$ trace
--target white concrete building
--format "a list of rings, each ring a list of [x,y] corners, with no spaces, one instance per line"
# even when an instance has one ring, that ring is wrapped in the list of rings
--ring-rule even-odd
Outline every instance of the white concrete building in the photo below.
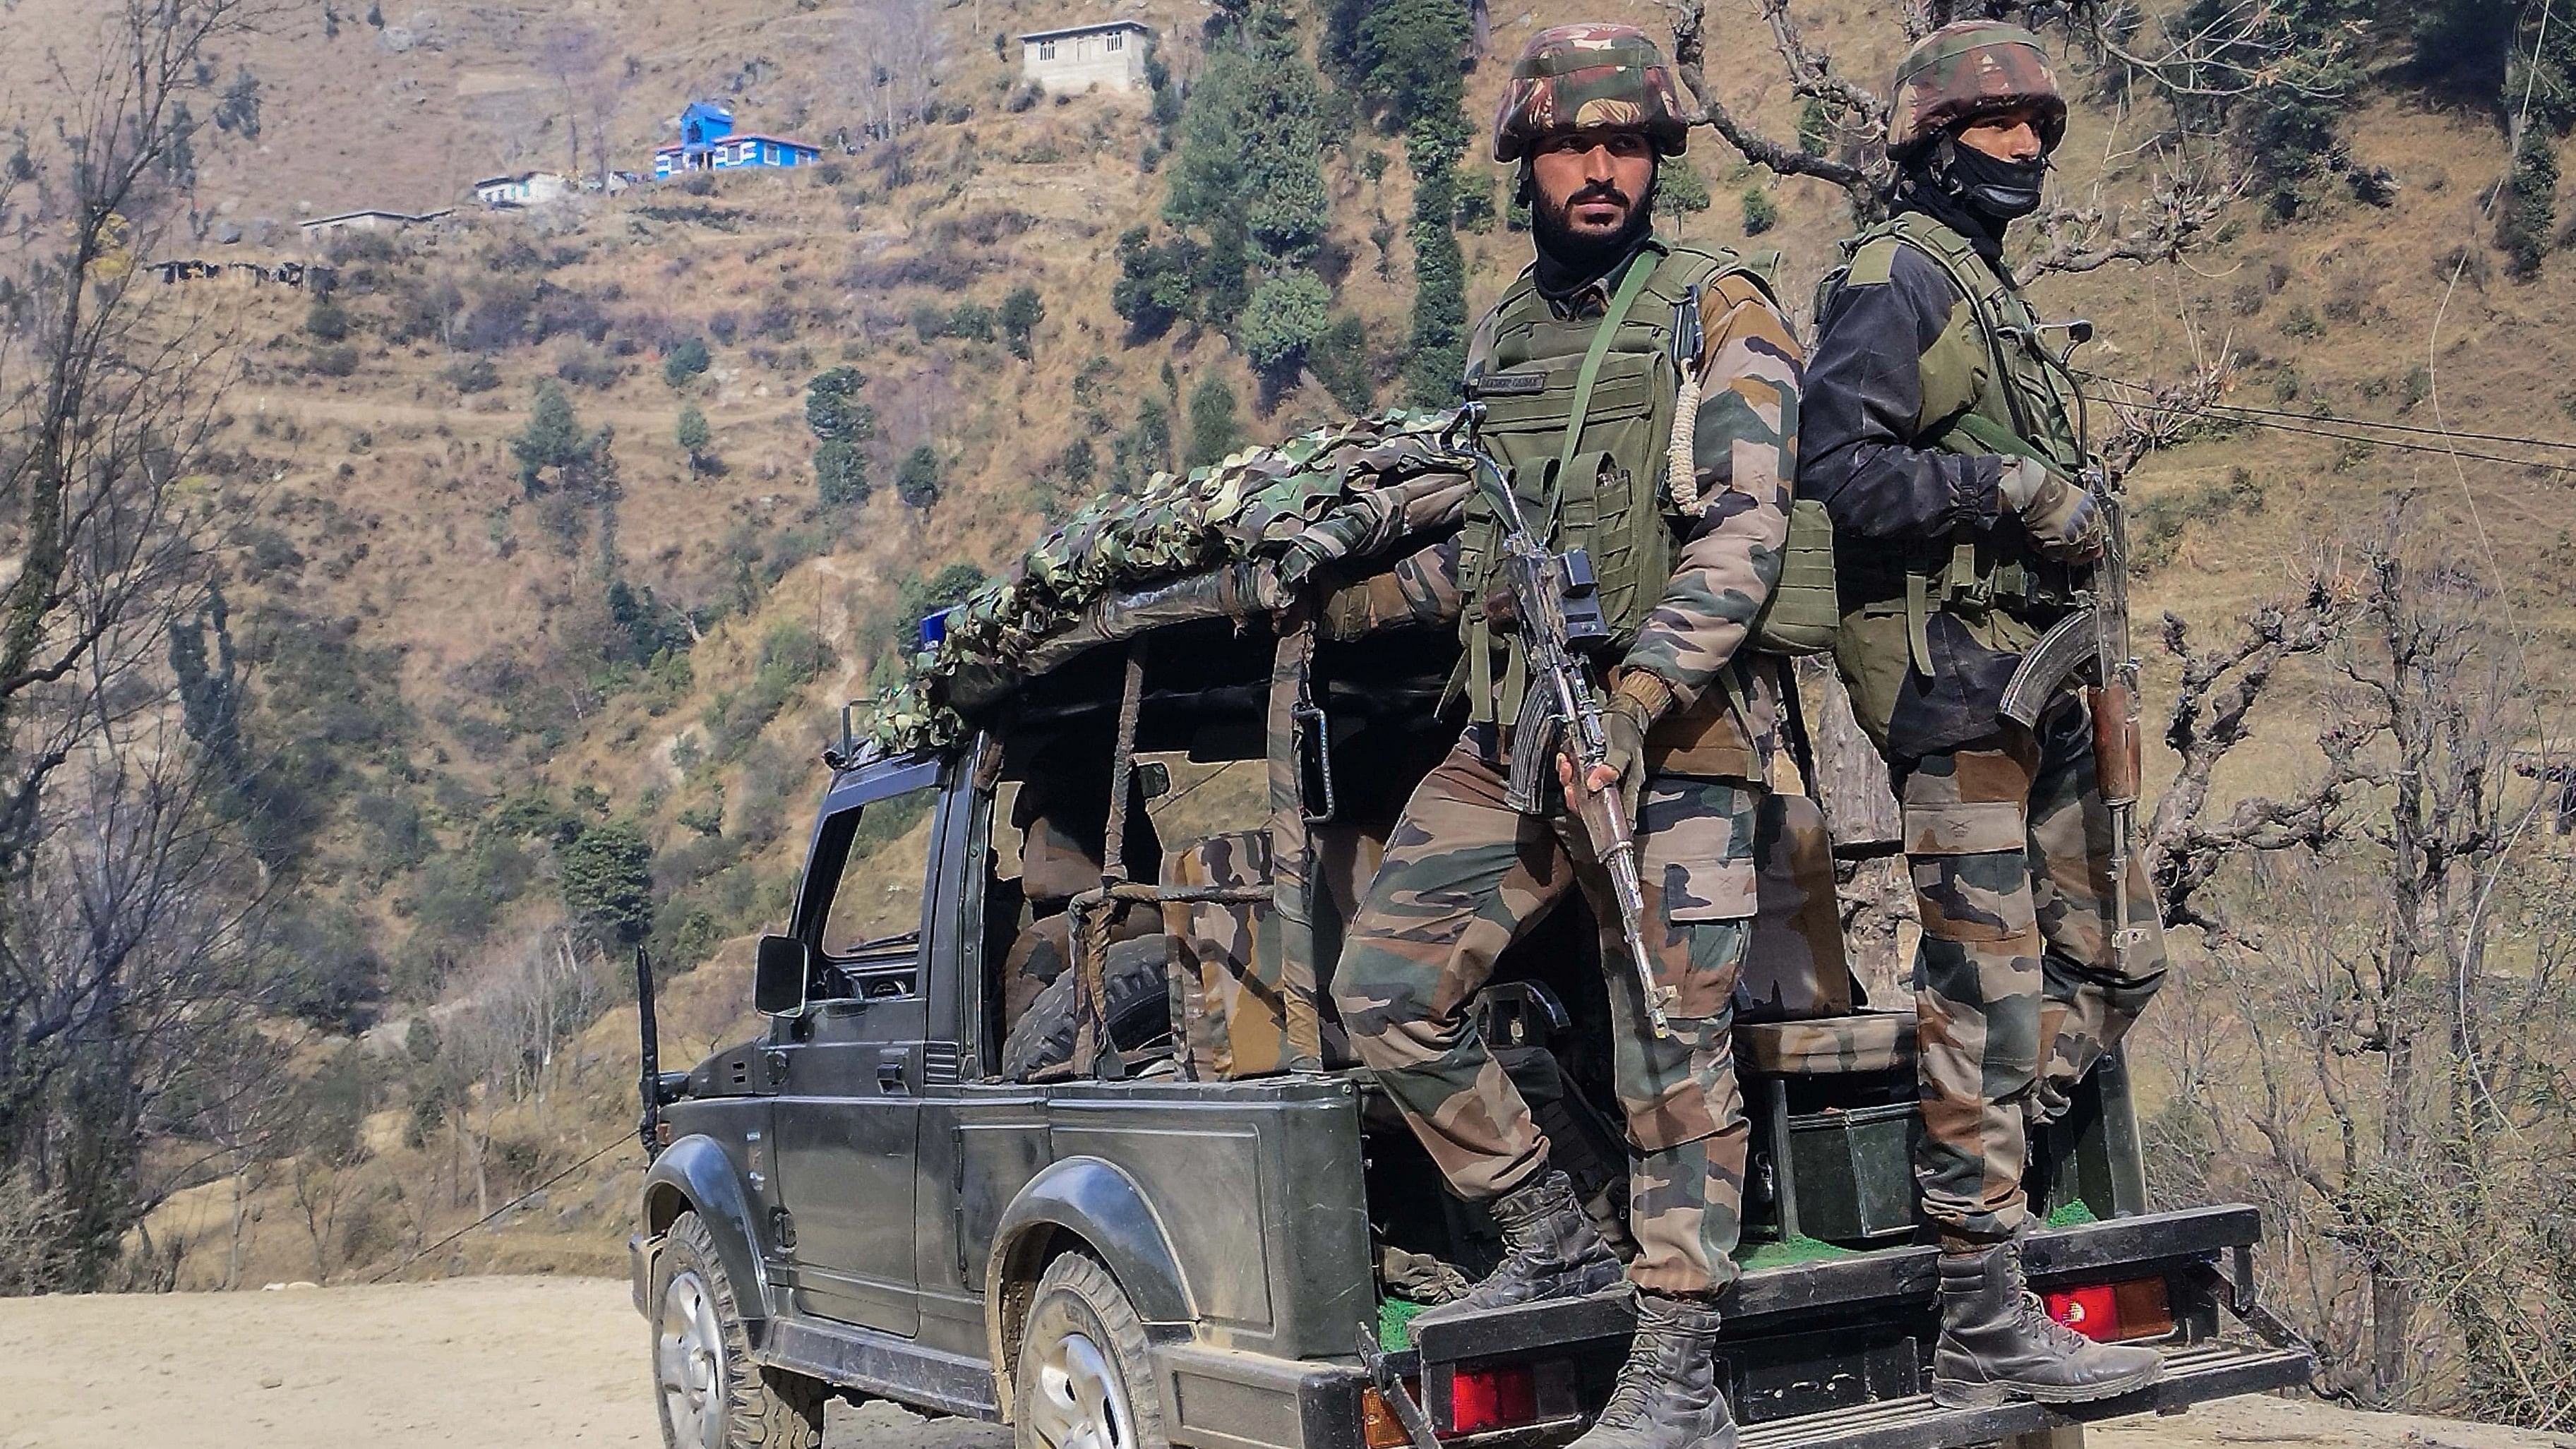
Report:
[[[472,189],[477,199],[488,207],[538,206],[567,194],[573,189],[572,184],[559,174],[540,170],[488,178],[475,182]]]
[[[1153,33],[1146,25],[1134,20],[1116,20],[1020,35],[1023,78],[1052,95],[1085,93],[1094,89],[1124,92],[1143,88],[1145,51]]]

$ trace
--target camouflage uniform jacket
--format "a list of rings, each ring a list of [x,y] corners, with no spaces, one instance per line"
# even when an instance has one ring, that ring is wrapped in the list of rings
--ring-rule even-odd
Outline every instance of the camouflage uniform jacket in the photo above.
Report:
[[[1955,424],[1973,412],[2039,445],[2071,470],[2083,466],[2072,420],[2072,394],[2030,354],[2036,319],[2007,271],[1954,231],[1921,212],[1908,212],[1857,240],[1849,263],[1823,290],[1812,362],[1800,490],[1823,502],[1835,525],[1843,624],[1836,654],[1862,724],[1891,756],[1908,760],[1991,732],[2012,667],[2074,593],[2066,571],[2041,559],[1999,493],[2004,460],[1965,439]]]
[[[1792,484],[1796,475],[1803,355],[1792,329],[1758,283],[1739,272],[1717,276],[1702,300],[1703,345],[1698,362],[1704,392],[1692,441],[1699,503],[1689,514],[1664,510],[1674,543],[1670,576],[1618,667],[1654,675],[1670,692],[1673,702],[1649,736],[1649,768],[1658,774],[1765,779],[1778,723],[1775,670],[1753,667],[1749,630],[1780,573]],[[1560,321],[1601,317],[1624,272],[1616,270],[1567,297],[1545,299]],[[1479,377],[1494,355],[1499,307],[1482,318],[1469,344],[1468,376]],[[1654,265],[1660,252],[1642,248],[1629,265]],[[1447,554],[1450,590],[1457,589],[1455,549]]]

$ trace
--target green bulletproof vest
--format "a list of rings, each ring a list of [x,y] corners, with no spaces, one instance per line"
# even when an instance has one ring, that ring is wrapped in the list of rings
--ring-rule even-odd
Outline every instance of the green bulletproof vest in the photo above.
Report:
[[[1553,551],[1582,547],[1590,554],[1613,654],[1626,652],[1670,582],[1675,545],[1665,503],[1664,475],[1679,381],[1670,350],[1676,310],[1729,271],[1754,276],[1734,254],[1654,241],[1624,271],[1602,316],[1561,320],[1526,272],[1497,304],[1488,357],[1471,390],[1486,407],[1478,442],[1503,466],[1526,519]],[[1466,502],[1458,572],[1463,588],[1465,675],[1475,719],[1488,719],[1496,710],[1489,678],[1493,642],[1483,615],[1501,533],[1493,504],[1479,491]],[[1505,720],[1518,708],[1525,673],[1514,645],[1500,709]]]
[[[1972,332],[1966,347],[1943,347],[1947,333],[1922,355],[1922,395],[1928,413],[1940,401],[1969,398],[1968,406],[1919,420],[1927,427],[1914,443],[1973,456],[2029,452],[2071,475],[2088,466],[2074,420],[2078,402],[2071,377],[2044,349],[2038,317],[2020,291],[1960,233],[1922,213],[1907,210],[1845,242],[1850,261],[1821,282],[1816,303],[1820,318],[1843,286],[1886,283],[1899,247],[1910,247],[1942,269],[1968,305],[1950,328]],[[1925,629],[1927,615],[1937,610],[1982,614],[1994,606],[2049,607],[2065,602],[2069,590],[2062,571],[2040,563],[2035,553],[2014,546],[2009,529],[1981,536],[1966,529],[1949,538],[1931,538],[1879,569],[1862,560],[1846,570],[1846,601],[1872,614],[1902,608],[1908,617],[1909,654],[1926,675],[1932,670]]]

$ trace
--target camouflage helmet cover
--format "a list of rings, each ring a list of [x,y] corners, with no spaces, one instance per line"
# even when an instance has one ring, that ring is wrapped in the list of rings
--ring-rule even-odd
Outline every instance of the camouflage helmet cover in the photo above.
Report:
[[[1589,23],[1552,27],[1534,35],[1514,63],[1494,124],[1494,156],[1499,163],[1517,160],[1548,134],[1594,129],[1643,131],[1662,155],[1679,155],[1686,149],[1688,128],[1682,116],[1674,75],[1659,50],[1642,30],[1625,24]]]
[[[1887,145],[1890,153],[1902,157],[1961,122],[2024,103],[2037,108],[2033,123],[2045,146],[2053,150],[2063,136],[2068,107],[2038,36],[2023,28],[1996,21],[1963,21],[1939,28],[1915,44],[1900,62],[1894,76]]]

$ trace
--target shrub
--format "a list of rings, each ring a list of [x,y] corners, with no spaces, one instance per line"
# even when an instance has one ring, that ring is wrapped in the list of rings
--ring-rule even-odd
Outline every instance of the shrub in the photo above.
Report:
[[[808,384],[804,413],[809,429],[820,442],[858,443],[867,441],[873,436],[875,423],[874,410],[853,400],[865,378],[856,368],[844,365],[817,374]]]
[[[1193,391],[1189,399],[1190,443],[1186,463],[1192,467],[1217,462],[1235,450],[1243,440],[1235,392],[1222,379],[1211,376],[1202,381]]]
[[[349,313],[335,301],[325,298],[316,301],[309,310],[304,325],[305,331],[319,340],[329,344],[344,341],[352,328]]]
[[[1375,383],[1368,358],[1366,326],[1360,317],[1353,315],[1341,318],[1323,332],[1308,348],[1306,365],[1340,406],[1353,413],[1367,412],[1375,402]]]
[[[686,455],[693,475],[700,470],[711,441],[709,425],[703,412],[693,404],[684,404],[676,418],[674,435],[676,443]]]
[[[1160,336],[1191,308],[1193,279],[1202,261],[1202,248],[1185,236],[1150,245],[1148,228],[1139,224],[1121,235],[1117,248],[1121,274],[1112,289],[1112,308],[1129,323],[1131,340],[1143,341]]]
[[[1747,185],[1741,195],[1742,227],[1746,236],[1758,236],[1770,230],[1779,221],[1779,211],[1776,203],[1759,184]]]
[[[567,344],[559,355],[555,370],[556,377],[565,382],[599,391],[612,387],[623,377],[624,369],[612,357],[600,349],[579,343]]]
[[[1024,360],[1032,359],[1032,336],[1035,326],[1043,319],[1044,309],[1042,297],[1033,286],[1024,284],[1007,295],[1000,310],[998,318],[1005,340],[1014,354]]]
[[[356,347],[345,343],[315,347],[309,354],[306,365],[308,371],[324,376],[344,378],[354,374],[360,364],[360,355]]]
[[[835,440],[821,444],[815,451],[814,462],[819,502],[830,508],[857,507],[867,502],[872,486],[867,471],[865,455],[850,443]]]
[[[1692,165],[1683,158],[1672,158],[1661,163],[1655,190],[1656,208],[1676,214],[1696,213],[1708,210],[1714,202],[1708,187]]]
[[[710,352],[702,338],[693,335],[682,338],[672,345],[665,356],[663,372],[666,382],[675,389],[684,387],[694,378],[708,371],[712,361]]]
[[[949,313],[946,322],[947,335],[961,339],[979,342],[993,341],[995,322],[993,309],[972,301],[960,301]]]
[[[897,495],[906,506],[925,511],[935,505],[941,494],[940,462],[933,447],[926,443],[917,447],[905,457],[899,467],[895,484]]]
[[[635,824],[622,820],[599,823],[586,828],[559,852],[562,895],[567,912],[607,943],[627,945],[639,940],[651,924],[651,849]]]
[[[1318,275],[1301,269],[1271,278],[1254,290],[1245,307],[1238,326],[1238,340],[1254,367],[1275,382],[1291,379],[1303,364],[1308,345],[1329,327],[1330,290]]]
[[[478,356],[450,366],[444,373],[446,380],[462,394],[472,394],[490,390],[499,386],[501,380],[496,365],[487,357]]]
[[[1091,442],[1086,438],[1078,438],[1066,446],[1058,460],[1057,471],[1066,482],[1075,485],[1088,484],[1096,470],[1096,457]]]
[[[2508,179],[2497,235],[2498,246],[2508,254],[2507,274],[2521,281],[2537,276],[2550,246],[2550,234],[2554,213],[2554,195],[2559,176],[2554,140],[2542,126],[2527,127]]]

